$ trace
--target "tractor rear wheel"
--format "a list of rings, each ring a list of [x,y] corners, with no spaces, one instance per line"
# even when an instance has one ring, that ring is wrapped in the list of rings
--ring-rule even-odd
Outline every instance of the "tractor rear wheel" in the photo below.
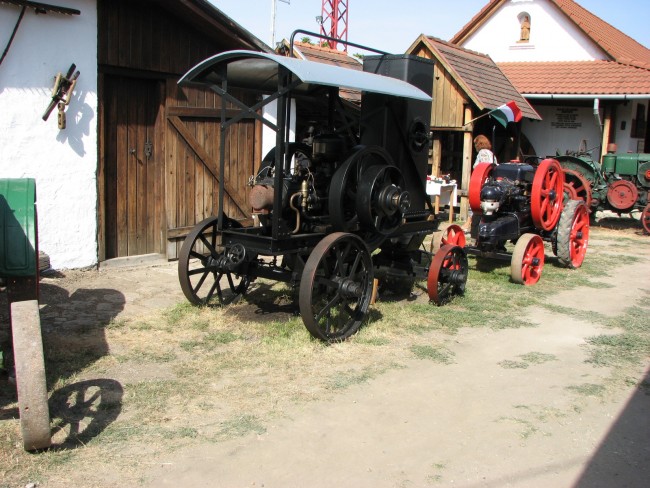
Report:
[[[646,234],[650,235],[650,203],[648,203],[642,212],[641,218],[641,222],[644,230]]]
[[[515,246],[511,261],[511,278],[514,283],[526,285],[532,285],[539,281],[544,264],[545,257],[544,250],[544,243],[540,236],[530,233],[526,233],[519,238]]]
[[[374,274],[373,263],[367,247],[363,240],[354,234],[338,232],[326,236],[314,247],[306,263],[302,274],[299,291],[299,307],[304,324],[313,337],[330,343],[343,341],[357,331],[367,316],[368,309],[372,298]]]
[[[560,218],[557,229],[556,245],[557,255],[559,261],[563,266],[574,269],[580,267],[583,263],[587,248],[589,233],[589,213],[586,204],[580,201],[572,200],[565,205]]]

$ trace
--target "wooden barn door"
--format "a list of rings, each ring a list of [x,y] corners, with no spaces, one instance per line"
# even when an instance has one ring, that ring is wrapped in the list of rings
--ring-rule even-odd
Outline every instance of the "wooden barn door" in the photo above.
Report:
[[[104,171],[105,259],[126,256],[165,252],[164,225],[164,112],[163,108],[164,82],[160,81],[107,75],[104,79],[105,104],[104,109]]]
[[[183,88],[168,83],[168,92],[166,104],[167,130],[166,140],[167,160],[166,213],[167,223],[167,259],[176,259],[184,238],[195,224],[206,218],[218,215],[218,195],[219,183],[223,179],[225,189],[223,211],[227,216],[244,222],[251,218],[248,181],[259,167],[261,151],[261,125],[249,117],[231,126],[226,132],[225,163],[224,175],[219,169],[221,110],[221,99],[212,91],[193,88]],[[229,107],[227,116],[231,117],[240,112]]]

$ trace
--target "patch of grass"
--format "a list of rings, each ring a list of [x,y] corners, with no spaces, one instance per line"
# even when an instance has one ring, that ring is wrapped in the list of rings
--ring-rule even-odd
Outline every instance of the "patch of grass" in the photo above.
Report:
[[[255,415],[245,415],[237,416],[223,422],[219,431],[211,440],[218,441],[238,437],[242,437],[250,433],[255,433],[259,435],[266,433],[266,428]]]
[[[546,362],[558,360],[556,356],[551,354],[546,354],[538,352],[531,352],[519,356],[524,362],[531,364],[542,364]]]
[[[428,345],[413,345],[409,349],[417,359],[424,359],[444,364],[449,364],[453,363],[454,353],[446,348],[441,346],[436,347]]]
[[[183,321],[189,316],[195,316],[200,309],[188,302],[182,302],[163,312],[163,316],[167,324],[171,326],[175,326],[180,324]]]
[[[156,351],[139,349],[135,349],[125,354],[114,356],[117,362],[122,363],[128,362],[141,363],[168,363],[176,360],[177,356],[175,352],[171,351]]]
[[[588,383],[578,385],[572,385],[565,388],[580,395],[585,396],[602,396],[606,389],[603,385],[594,384]]]
[[[527,362],[521,361],[503,360],[496,364],[506,369],[527,369],[529,365]]]

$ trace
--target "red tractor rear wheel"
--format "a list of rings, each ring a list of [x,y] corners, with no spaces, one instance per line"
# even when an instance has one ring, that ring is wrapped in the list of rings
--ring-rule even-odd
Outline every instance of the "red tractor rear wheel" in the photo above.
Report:
[[[572,200],[584,201],[589,209],[591,208],[592,200],[592,195],[591,186],[589,182],[580,172],[569,169],[563,169],[565,179],[564,186],[564,190]]]
[[[548,231],[552,230],[556,225],[559,219],[562,208],[563,193],[564,185],[564,174],[558,161],[554,159],[546,159],[541,162],[536,171],[533,181],[531,193],[531,217],[536,228]]]
[[[641,218],[641,222],[644,230],[646,234],[650,235],[650,203],[648,203],[645,207],[642,213]]]
[[[539,281],[544,264],[545,257],[544,250],[544,243],[541,237],[535,234],[526,233],[521,236],[516,243],[511,262],[511,278],[514,283],[526,285],[532,285]]]
[[[585,202],[571,200],[567,203],[562,212],[557,230],[556,246],[558,259],[560,263],[566,267],[574,269],[580,267],[583,263],[587,248],[589,233],[589,215]]]

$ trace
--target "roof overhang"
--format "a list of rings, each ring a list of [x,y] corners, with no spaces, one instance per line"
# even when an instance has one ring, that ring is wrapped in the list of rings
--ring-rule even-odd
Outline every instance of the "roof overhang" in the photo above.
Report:
[[[218,54],[203,61],[188,71],[179,81],[179,85],[196,84],[220,86],[224,79],[223,72],[229,87],[258,91],[264,93],[273,93],[277,91],[280,67],[285,68],[300,82],[294,90],[307,93],[320,86],[336,87],[425,101],[431,101],[431,97],[413,85],[397,79],[370,73],[309,61],[247,50],[237,50]]]

